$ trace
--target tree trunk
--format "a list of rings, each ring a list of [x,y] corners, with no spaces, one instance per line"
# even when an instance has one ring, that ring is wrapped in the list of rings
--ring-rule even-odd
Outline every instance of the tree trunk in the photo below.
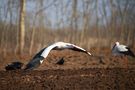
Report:
[[[71,22],[71,26],[73,30],[76,30],[77,28],[77,2],[78,4],[77,0],[73,0],[72,5],[72,13],[71,20],[72,18]]]
[[[25,41],[25,0],[20,0],[20,13],[19,26],[19,37],[18,35],[19,39],[18,38],[19,41],[19,54],[22,54],[23,52],[24,45]]]

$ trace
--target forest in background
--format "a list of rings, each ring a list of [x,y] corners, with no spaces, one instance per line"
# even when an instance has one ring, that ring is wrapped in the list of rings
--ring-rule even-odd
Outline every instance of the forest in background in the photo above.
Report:
[[[6,56],[7,52],[14,53],[16,54],[18,50],[18,47],[21,47],[20,42],[25,45],[22,45],[23,49],[23,53],[33,54],[49,44],[57,41],[61,41],[70,42],[83,47],[89,50],[93,47],[99,48],[102,47],[107,47],[111,48],[115,41],[118,41],[124,44],[128,45],[133,48],[135,48],[135,0],[0,0],[0,53],[4,53]],[[23,19],[20,19],[20,17],[23,17]],[[22,10],[22,6],[24,6],[23,8]],[[24,41],[23,39],[19,38],[24,38]],[[22,12],[22,16],[21,15]]]

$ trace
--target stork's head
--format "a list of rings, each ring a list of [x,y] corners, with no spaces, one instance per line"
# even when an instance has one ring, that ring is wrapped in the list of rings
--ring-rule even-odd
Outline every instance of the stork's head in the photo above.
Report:
[[[114,43],[117,45],[119,45],[119,42]]]
[[[119,42],[115,42],[114,46],[113,46],[112,50],[117,46],[119,45]]]

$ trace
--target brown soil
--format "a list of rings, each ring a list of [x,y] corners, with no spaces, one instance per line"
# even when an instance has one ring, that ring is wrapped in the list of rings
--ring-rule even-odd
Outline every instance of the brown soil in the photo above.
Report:
[[[67,70],[59,70],[61,69],[54,70],[50,70],[36,71],[38,70],[28,72],[20,71],[9,71],[11,72],[1,71],[0,74],[0,90],[135,90],[135,70],[133,69],[122,69],[118,68],[112,69],[95,69],[88,68],[86,69]]]
[[[29,63],[27,62],[33,57],[26,54],[22,55],[21,57],[17,55],[13,55],[10,53],[4,57],[1,53],[0,66],[0,90],[51,90],[109,90],[107,89],[115,90],[113,89],[120,90],[135,90],[135,59],[130,57],[117,57],[111,56],[110,51],[105,49],[104,52],[96,53],[98,51],[93,52],[93,56],[89,56],[85,53],[77,52],[69,50],[59,51],[52,51],[41,66],[38,68],[32,71],[26,72],[22,70],[16,71],[5,71],[4,66],[13,61],[17,61],[16,59],[22,58],[19,61],[23,62],[25,64]],[[62,65],[57,65],[56,62],[62,57],[64,57],[65,63]]]

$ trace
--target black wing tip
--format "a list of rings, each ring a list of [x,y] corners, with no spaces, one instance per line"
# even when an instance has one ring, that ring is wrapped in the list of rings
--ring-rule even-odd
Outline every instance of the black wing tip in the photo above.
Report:
[[[135,54],[133,53],[129,47],[126,47],[127,50],[128,48],[128,52],[131,57],[135,57]]]
[[[130,51],[125,51],[127,52],[118,52],[120,53],[127,56],[135,57],[134,53]]]
[[[22,62],[16,61],[15,62],[11,62],[11,63],[6,65],[5,68],[6,71],[14,70],[18,70],[22,69],[22,68],[24,64]]]

